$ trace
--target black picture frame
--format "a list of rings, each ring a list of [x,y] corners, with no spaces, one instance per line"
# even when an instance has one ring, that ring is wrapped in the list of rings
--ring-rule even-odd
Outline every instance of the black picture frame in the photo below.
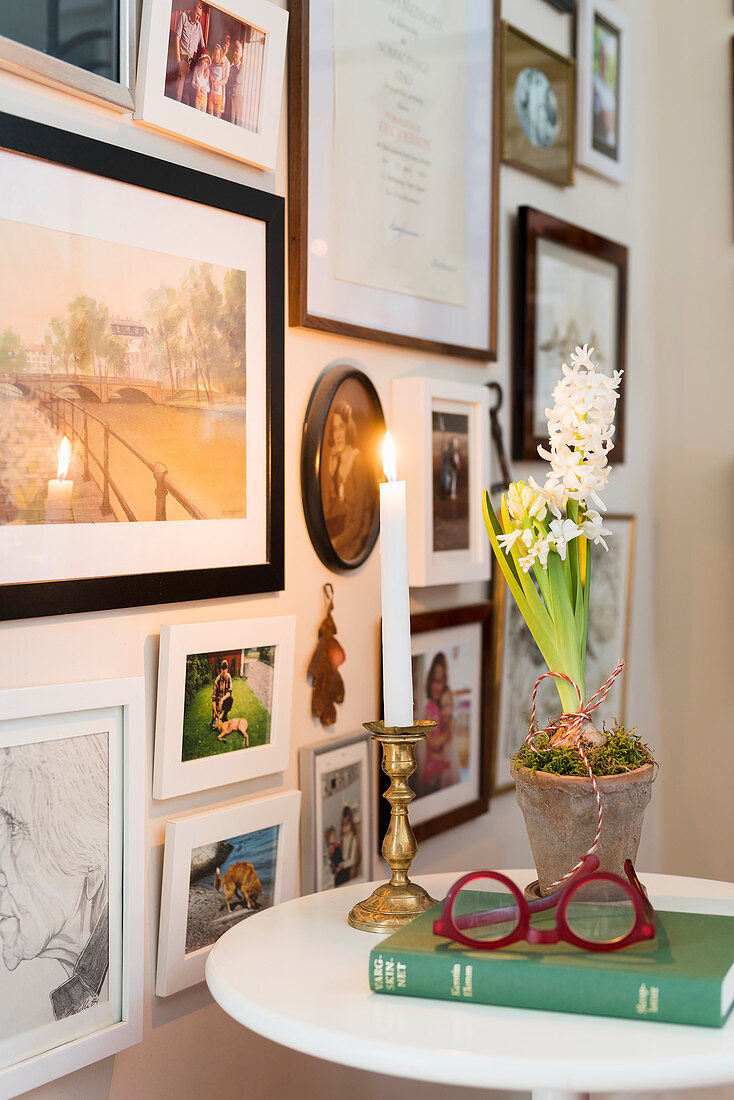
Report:
[[[4,620],[140,606],[276,591],[284,589],[284,247],[284,201],[281,197],[47,125],[0,112],[0,148],[89,174],[262,221],[265,225],[265,267],[266,487],[266,551],[263,560],[253,564],[30,582],[0,585],[0,620]]]
[[[560,12],[569,14],[575,12],[575,0],[546,0],[546,2]]]
[[[353,364],[335,364],[324,369],[312,390],[303,425],[301,457],[301,490],[305,520],[312,544],[321,561],[334,572],[349,572],[359,567],[366,561],[373,549],[379,533],[379,499],[377,470],[374,483],[374,509],[372,523],[361,551],[352,558],[345,558],[335,546],[328,529],[322,494],[322,455],[329,414],[337,393],[345,382],[352,381],[361,386],[375,420],[375,425],[384,436],[385,420],[379,396],[371,380],[363,371]],[[370,460],[376,466],[376,455]]]

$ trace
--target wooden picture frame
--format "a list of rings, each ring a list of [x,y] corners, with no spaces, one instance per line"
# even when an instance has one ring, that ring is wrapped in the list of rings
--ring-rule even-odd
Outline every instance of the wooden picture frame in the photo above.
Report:
[[[491,733],[492,698],[491,685],[491,638],[492,604],[488,601],[471,605],[411,614],[411,637],[415,721],[426,717],[437,719],[436,736],[440,733],[441,707],[451,707],[453,734],[429,762],[431,739],[416,748],[417,768],[409,782],[416,795],[410,806],[411,826],[419,842],[450,829],[487,812],[490,797],[492,756]],[[383,837],[389,824],[390,808],[382,795],[387,788],[387,778],[379,771],[379,837]],[[436,668],[443,667],[443,699],[440,694]],[[433,695],[440,698],[428,698],[429,682]]]
[[[47,341],[45,345],[18,343],[16,369],[2,377],[6,428],[39,436],[33,464],[11,448],[0,494],[0,552],[5,564],[0,603],[0,618],[9,619],[273,591],[283,588],[283,308],[284,206],[281,198],[45,125],[2,114],[0,126],[7,274],[3,298],[23,339]],[[197,287],[197,309],[220,310],[232,340],[211,358],[198,314],[164,313],[190,287]],[[170,296],[159,301],[161,322],[130,319],[130,309],[152,309],[146,278]],[[68,475],[56,477],[55,449],[66,435],[71,442],[72,462]],[[200,232],[188,258],[180,257],[179,220]],[[90,301],[101,324],[72,327],[68,318]],[[203,460],[222,470],[219,480],[200,477]],[[171,349],[169,320],[177,325],[178,352]],[[33,280],[35,298],[13,299]],[[225,440],[228,461],[211,450]],[[233,369],[225,380],[216,374],[231,360]],[[248,402],[241,399],[246,378]]]
[[[605,373],[626,370],[627,284],[628,247],[526,205],[518,210],[517,235],[517,272],[515,366],[513,373],[513,459],[537,461],[537,446],[548,444],[544,410],[552,404],[552,391],[561,374],[561,366],[576,346],[588,343],[595,348],[594,363]],[[622,380],[615,420],[614,447],[609,456],[610,463],[625,461],[625,376]]]
[[[464,17],[458,31],[467,51],[457,57],[456,48],[437,53],[435,28],[406,11],[401,14],[415,32],[408,62],[400,64],[400,30],[389,22],[388,8],[376,23],[376,11],[354,1],[333,6],[326,0],[293,0],[291,11],[289,106],[289,323],[294,326],[481,361],[497,358],[499,131],[499,0],[470,0],[467,9],[445,2],[443,14],[451,25]],[[430,116],[420,91],[439,78],[467,100],[444,97],[445,112]],[[389,218],[381,220],[379,196],[385,174],[401,181],[389,202]],[[394,57],[378,49],[376,36],[396,39]],[[421,199],[417,204],[404,198],[410,186]],[[420,161],[427,141],[430,148],[430,164]],[[409,89],[410,97],[401,97],[397,84]],[[357,187],[373,198],[362,202]],[[352,46],[359,48],[355,67]],[[374,118],[355,116],[373,111]]]
[[[578,114],[576,160],[578,164],[617,183],[626,181],[629,137],[630,37],[631,29],[629,19],[612,0],[578,0],[576,53],[578,81],[577,94]]]

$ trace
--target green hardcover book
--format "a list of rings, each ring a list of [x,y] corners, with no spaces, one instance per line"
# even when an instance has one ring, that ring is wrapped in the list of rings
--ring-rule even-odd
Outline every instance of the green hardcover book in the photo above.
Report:
[[[535,1009],[719,1027],[723,1025],[734,1000],[734,917],[696,913],[656,912],[657,938],[608,953],[585,951],[568,944],[534,946],[522,942],[497,950],[472,950],[433,935],[432,924],[441,911],[440,903],[371,949],[369,983],[374,992]]]

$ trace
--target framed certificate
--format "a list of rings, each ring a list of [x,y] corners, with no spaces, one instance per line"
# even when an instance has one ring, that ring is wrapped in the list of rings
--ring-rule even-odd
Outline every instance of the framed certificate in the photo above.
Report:
[[[483,361],[496,358],[497,293],[499,2],[425,0],[419,5],[366,5],[360,0],[295,0],[291,7],[290,110],[290,324]]]

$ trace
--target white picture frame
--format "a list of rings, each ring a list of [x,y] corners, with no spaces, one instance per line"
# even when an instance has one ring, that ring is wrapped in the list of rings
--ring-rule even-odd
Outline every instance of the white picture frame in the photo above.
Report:
[[[374,780],[373,771],[374,751],[369,734],[365,731],[336,740],[330,739],[299,749],[299,778],[303,800],[301,838],[301,894],[336,888],[340,872],[335,870],[338,853],[328,851],[327,829],[334,828],[341,848],[340,824],[344,806],[348,804],[357,829],[359,871],[348,875],[349,884],[368,882],[372,877],[372,857],[375,846],[374,823]]]
[[[253,619],[161,626],[153,786],[153,797],[160,800],[282,771],[288,767],[295,642],[295,615]],[[244,717],[249,726],[243,733],[234,728],[231,733],[212,730],[213,705],[210,701],[217,672],[216,662],[226,659],[231,670],[234,703],[224,720],[231,721]],[[206,657],[212,684],[204,683],[205,668],[196,680],[202,682],[190,707],[185,700],[190,659]],[[266,740],[260,740],[265,733],[261,708],[270,713]],[[211,754],[197,757],[200,742],[211,749]],[[258,717],[253,724],[253,707]]]
[[[578,0],[577,15],[577,100],[576,159],[578,164],[618,183],[623,183],[627,177],[630,54],[629,45],[630,24],[627,16],[610,0]],[[615,88],[610,87],[609,81],[595,71],[597,56],[603,45],[605,39],[612,58],[605,64],[614,64]],[[602,117],[608,118],[607,128],[614,126],[614,139],[604,137]]]
[[[489,546],[481,511],[481,493],[490,483],[488,390],[485,386],[425,377],[393,378],[391,390],[392,410],[391,429],[395,439],[398,479],[407,481],[407,512],[410,586],[419,587],[489,579]],[[453,484],[438,488],[436,462],[443,462],[443,455],[437,455],[440,437],[454,447]]]
[[[220,858],[219,845],[233,839],[241,842],[245,855],[251,854],[247,849],[247,837],[269,832],[267,866],[269,875],[259,898],[250,901],[257,908],[264,893],[270,905],[276,905],[295,897],[299,820],[301,792],[291,790],[203,813],[195,813],[169,820],[166,825],[156,983],[156,995],[165,997],[204,980],[206,960],[215,940],[252,910],[236,891],[229,900],[235,911],[226,914],[227,904],[223,878],[217,893],[222,900],[214,917],[210,912],[215,902],[205,896],[216,891],[201,884],[204,878],[213,876],[208,868],[211,859],[198,863],[196,880],[192,883],[192,851],[211,846],[213,859]],[[199,922],[216,921],[216,935],[205,945],[187,951],[189,909],[202,911],[202,894],[208,903],[205,916],[198,917]],[[206,938],[210,929],[199,924],[197,934]],[[264,865],[257,863],[257,874],[265,879]],[[228,865],[224,861],[218,869],[227,875]],[[277,828],[277,838],[273,843],[272,830]],[[226,858],[239,853],[235,847]],[[191,889],[196,888],[200,894],[192,896]]]
[[[13,816],[25,832],[25,868],[34,856],[30,848],[50,822],[38,818],[38,786],[47,780],[55,793],[44,805],[61,807],[64,844],[60,842],[59,879],[65,881],[80,871],[60,866],[74,838],[77,843],[87,842],[89,850],[75,850],[90,863],[78,890],[62,889],[50,915],[47,902],[54,885],[53,868],[42,877],[45,908],[32,905],[33,884],[25,887],[25,912],[35,915],[16,918],[19,928],[16,937],[0,935],[0,1016],[5,1010],[0,1048],[0,1100],[6,1100],[120,1051],[142,1040],[143,1024],[144,869],[145,851],[145,755],[144,687],[142,678],[121,679],[14,689],[0,693],[0,805],[5,829]],[[90,792],[90,808],[74,833],[73,812],[80,804],[81,792]],[[17,875],[9,889],[5,866],[2,908],[14,908],[11,889],[20,890]],[[92,855],[93,822],[107,842],[95,848],[96,870]],[[26,1030],[8,1031],[25,1017]],[[65,950],[54,956],[54,937]],[[37,848],[48,858],[51,842]],[[47,745],[57,745],[53,758],[49,761]],[[37,744],[44,746],[42,755],[32,752]],[[3,860],[13,859],[5,844]],[[34,793],[33,801],[24,797],[24,789]],[[93,752],[85,739],[95,737]],[[90,987],[90,974],[98,977]]]
[[[241,119],[237,124],[223,115],[219,117],[175,97],[179,92],[186,98],[193,94],[194,64],[180,86],[173,74],[175,30],[174,19],[181,11],[178,0],[143,0],[140,53],[135,98],[135,120],[264,169],[275,169],[281,109],[289,12],[266,0],[224,0],[203,4],[206,26],[204,50],[213,56],[216,43],[208,38],[218,34],[219,23],[232,27],[232,49],[237,24],[242,25],[246,74],[242,96]],[[216,17],[213,24],[208,21],[213,12]]]

